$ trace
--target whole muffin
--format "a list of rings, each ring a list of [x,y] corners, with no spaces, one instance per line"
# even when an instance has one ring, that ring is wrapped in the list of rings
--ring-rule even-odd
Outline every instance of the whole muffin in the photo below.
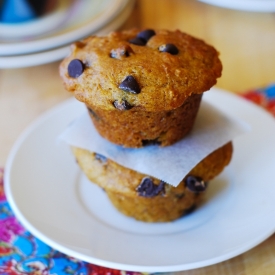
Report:
[[[233,149],[231,142],[214,151],[193,168],[177,187],[175,187],[153,177],[148,176],[124,167],[109,159],[101,155],[77,147],[73,147],[73,152],[81,169],[91,181],[104,189],[114,206],[121,212],[126,215],[145,222],[165,222],[174,220],[189,213],[194,210],[201,200],[206,189],[208,182],[220,173],[224,168],[230,162]]]
[[[151,143],[163,146],[170,145],[181,139],[192,129],[200,104],[202,93],[210,89],[216,82],[217,78],[221,76],[222,66],[218,56],[218,52],[211,46],[200,40],[178,30],[174,31],[162,30],[142,30],[135,29],[127,31],[113,32],[105,37],[92,36],[80,42],[76,42],[72,46],[70,55],[64,59],[60,66],[60,73],[66,89],[74,94],[77,99],[86,104],[93,122],[98,131],[103,137],[116,144],[126,147],[133,147],[137,148]]]

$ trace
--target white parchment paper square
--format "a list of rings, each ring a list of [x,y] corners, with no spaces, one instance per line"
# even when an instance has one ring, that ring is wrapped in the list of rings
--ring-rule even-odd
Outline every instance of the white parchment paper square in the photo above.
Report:
[[[125,148],[113,144],[101,137],[96,130],[92,123],[87,111],[85,109],[82,116],[69,125],[67,129],[58,137],[70,145],[98,153],[126,167],[137,171],[144,174],[152,176],[162,180],[176,187],[190,170],[209,154],[223,145],[249,130],[248,125],[243,122],[224,114],[209,103],[202,100],[199,112],[194,126],[190,134],[180,141],[171,146],[163,147],[152,145],[137,149]]]

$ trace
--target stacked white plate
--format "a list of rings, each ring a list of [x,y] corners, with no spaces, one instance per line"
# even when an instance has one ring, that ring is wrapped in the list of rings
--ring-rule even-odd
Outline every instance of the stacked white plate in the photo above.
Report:
[[[275,0],[198,0],[200,1],[209,4],[225,8],[240,10],[252,12],[274,12],[275,10]]]
[[[0,68],[15,68],[33,66],[60,60],[66,56],[69,52],[69,45],[73,42],[92,34],[102,35],[107,33],[120,27],[130,15],[134,4],[134,0],[59,0],[56,8],[53,12],[38,19],[24,23],[16,24],[0,24]]]

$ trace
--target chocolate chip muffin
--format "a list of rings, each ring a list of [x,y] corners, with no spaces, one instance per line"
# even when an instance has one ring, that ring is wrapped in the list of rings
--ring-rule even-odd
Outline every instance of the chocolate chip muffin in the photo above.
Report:
[[[214,151],[193,168],[177,187],[175,187],[155,178],[140,173],[124,167],[109,159],[99,154],[75,147],[72,148],[75,156],[80,167],[86,175],[91,181],[104,189],[115,207],[124,214],[126,215],[145,222],[165,222],[174,220],[189,213],[194,210],[201,200],[206,189],[209,181],[219,174],[230,161],[233,149],[231,142]]]
[[[211,46],[200,40],[178,30],[174,31],[162,30],[142,30],[134,29],[129,31],[113,32],[104,37],[91,36],[80,42],[76,42],[72,46],[70,55],[64,59],[60,66],[60,73],[66,89],[74,94],[78,100],[85,103],[89,111],[90,116],[99,133],[109,141],[122,146],[138,148],[151,143],[166,146],[170,145],[183,138],[191,129],[195,120],[203,92],[209,90],[216,82],[217,78],[221,76],[222,66],[218,56],[218,52]]]

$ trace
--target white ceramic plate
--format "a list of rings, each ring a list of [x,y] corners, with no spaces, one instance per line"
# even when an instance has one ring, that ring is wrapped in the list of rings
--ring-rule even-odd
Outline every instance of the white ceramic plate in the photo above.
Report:
[[[69,52],[70,45],[67,45],[62,47],[56,48],[46,51],[37,52],[29,54],[10,56],[0,56],[0,68],[18,68],[23,67],[34,66],[48,63],[63,59]],[[114,18],[114,19],[102,28],[95,32],[94,34],[99,35],[103,35],[108,33],[119,28],[126,20],[130,15],[133,8],[134,1],[127,4],[118,16]]]
[[[72,1],[70,0],[56,0],[56,5],[54,9],[47,14],[36,19],[31,20],[26,22],[14,23],[0,23],[0,39],[4,40],[13,39],[14,41],[17,39],[27,39],[30,37],[34,37],[38,35],[52,31],[56,28],[61,26],[66,20],[68,16],[68,12],[69,6]]]
[[[6,39],[0,39],[0,55],[4,56],[24,54],[47,50],[69,44],[74,41],[81,39],[95,32],[107,24],[120,14],[120,13],[130,0],[74,0],[68,10],[65,22],[55,29],[55,31],[42,36],[35,36],[27,39],[7,41]]]
[[[248,11],[255,12],[274,12],[275,10],[275,1],[273,0],[198,0],[200,1],[209,4],[225,8]]]
[[[74,118],[78,117],[86,109],[73,98],[51,110],[40,118],[25,131],[13,147],[8,159],[5,174],[5,188],[9,202],[17,217],[30,232],[57,250],[91,263],[116,269],[147,272],[170,272],[197,268],[217,263],[238,255],[254,247],[270,236],[275,230],[274,210],[275,206],[275,191],[274,178],[275,148],[274,144],[275,128],[275,121],[273,117],[255,105],[229,93],[215,89],[205,94],[204,100],[209,101],[217,107],[249,123],[253,130],[234,141],[234,157],[229,167],[210,184],[204,205],[188,216],[171,223],[149,224],[136,221],[117,212],[108,201],[103,191],[92,184],[81,174],[69,148],[64,144],[57,141],[58,136]]]

